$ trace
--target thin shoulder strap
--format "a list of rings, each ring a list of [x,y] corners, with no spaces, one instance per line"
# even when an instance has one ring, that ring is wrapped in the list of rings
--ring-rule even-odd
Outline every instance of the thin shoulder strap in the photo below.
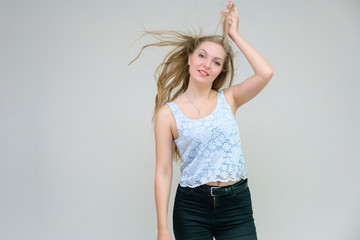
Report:
[[[223,105],[225,98],[223,92],[223,90],[219,90],[218,93],[218,100],[221,106],[222,105]]]
[[[182,115],[180,111],[174,102],[168,102],[167,104],[170,108],[175,119],[175,120],[179,121],[177,120],[181,119]]]
[[[218,92],[219,96],[219,99],[218,100],[220,101],[220,105],[223,107],[228,108],[232,109],[231,108],[227,101],[223,92],[223,89]]]

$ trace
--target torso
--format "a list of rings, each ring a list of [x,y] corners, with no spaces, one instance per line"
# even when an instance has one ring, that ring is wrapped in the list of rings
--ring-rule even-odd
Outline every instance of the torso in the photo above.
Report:
[[[211,97],[207,103],[206,106],[203,107],[201,111],[201,115],[197,115],[193,105],[188,101],[186,97],[182,94],[175,99],[174,100],[174,101],[184,115],[190,119],[194,120],[203,118],[210,114],[215,110],[217,102],[217,94],[215,90],[214,89]],[[234,102],[229,88],[225,89],[223,89],[223,92],[227,102],[228,102],[232,109],[234,115],[235,117],[236,111],[236,110]],[[175,118],[171,115],[171,110],[169,109],[171,117],[171,121],[170,126],[173,137],[174,140],[178,138],[178,134],[177,129]]]
[[[206,105],[201,110],[201,114],[197,115],[194,107],[187,99],[183,94],[177,97],[174,101],[179,108],[186,117],[194,120],[203,118],[207,116],[212,113],[215,109],[217,104],[217,93],[214,89],[212,94]],[[231,107],[234,115],[234,117],[236,113],[236,109],[231,94],[230,89],[224,89],[223,91],[226,100]],[[236,181],[220,182],[209,182],[205,185],[214,186],[226,186],[234,184],[242,179]],[[176,122],[173,116],[170,125],[171,130],[174,140],[178,138],[178,134],[177,129]]]

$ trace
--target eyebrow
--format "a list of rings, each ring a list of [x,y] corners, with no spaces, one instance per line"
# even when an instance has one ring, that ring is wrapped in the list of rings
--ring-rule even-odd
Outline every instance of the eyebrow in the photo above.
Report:
[[[198,49],[203,51],[207,54],[208,54],[206,50],[204,49]],[[222,58],[218,57],[213,57],[216,59],[222,60]]]

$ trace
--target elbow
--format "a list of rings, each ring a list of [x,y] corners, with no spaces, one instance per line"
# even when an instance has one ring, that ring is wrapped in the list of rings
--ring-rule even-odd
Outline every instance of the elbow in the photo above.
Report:
[[[272,68],[269,68],[269,69],[265,71],[260,74],[263,79],[267,82],[268,82],[272,79],[274,72]]]
[[[159,177],[161,176],[162,177],[169,177],[171,178],[173,174],[173,170],[171,165],[165,165],[161,166],[157,166],[155,170],[155,175]]]
[[[155,174],[156,177],[163,177],[170,178],[171,180],[173,173],[173,171],[167,170],[163,170],[165,171],[156,171]]]
[[[156,171],[155,176],[155,188],[160,185],[160,186],[166,183],[169,184],[171,184],[173,176],[173,175],[172,171]]]
[[[272,78],[274,73],[274,72],[272,68],[271,68],[269,72],[268,73],[267,78],[269,82]]]

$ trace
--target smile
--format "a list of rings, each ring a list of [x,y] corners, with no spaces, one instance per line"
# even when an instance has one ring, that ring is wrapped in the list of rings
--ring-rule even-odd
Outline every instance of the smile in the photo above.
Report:
[[[199,72],[201,76],[206,77],[204,76],[209,76],[209,75],[206,71],[202,70],[198,70],[198,72]]]

